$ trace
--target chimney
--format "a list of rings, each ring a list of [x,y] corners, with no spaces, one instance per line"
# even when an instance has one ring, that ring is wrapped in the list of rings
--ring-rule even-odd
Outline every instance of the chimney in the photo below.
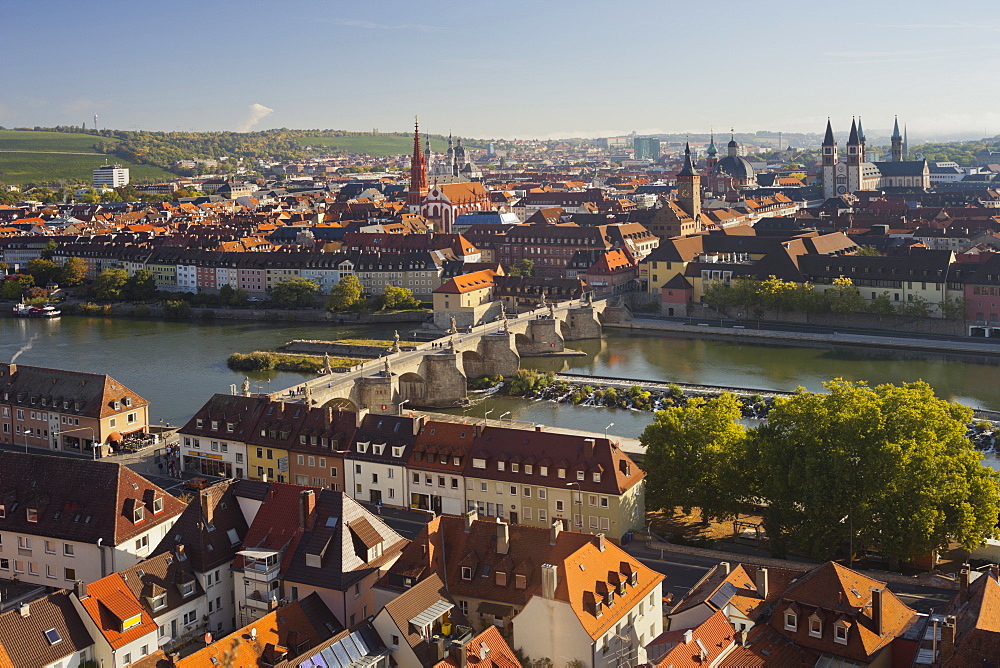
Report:
[[[28,603],[24,603],[19,606],[19,613],[22,618],[30,617],[30,606]]]
[[[727,576],[730,572],[730,563],[726,561],[722,561],[719,565]]]
[[[476,509],[470,509],[465,516],[465,531],[468,532],[470,531],[472,524],[478,520],[478,513]]]
[[[299,528],[303,530],[306,528],[306,524],[309,517],[315,508],[316,498],[314,490],[303,490],[300,494],[299,519]]]
[[[960,602],[964,602],[968,600],[969,596],[970,574],[969,568],[967,564],[965,564],[960,571],[959,581],[960,587]]]
[[[508,524],[497,519],[497,545],[496,549],[498,554],[508,554],[510,543],[509,526]]]
[[[768,570],[765,568],[761,567],[757,569],[755,576],[755,583],[757,592],[762,599],[766,599],[769,592],[769,587]]]
[[[955,643],[957,628],[957,622],[955,616],[949,616],[942,625],[940,646],[937,660],[939,664],[944,664],[954,655],[955,649]]]
[[[535,429],[533,429],[537,432],[542,432],[544,429],[544,425],[535,425]]]
[[[584,455],[587,460],[592,459],[594,455],[595,445],[595,439],[591,438],[586,438],[588,439],[584,439]]]
[[[546,564],[541,565],[542,589],[542,595],[544,599],[554,600],[556,590],[558,583],[558,573],[556,565]]]
[[[82,600],[88,597],[88,591],[86,582],[77,580],[74,584],[74,592],[79,600]]]
[[[557,520],[552,523],[550,531],[550,544],[555,545],[557,541],[558,537],[561,532],[562,528],[562,520]]]
[[[601,533],[597,533],[595,537],[595,542],[596,546],[600,552],[604,552],[606,548],[606,543],[605,534]]]
[[[884,622],[884,596],[883,598],[884,590],[881,588],[876,588],[872,590],[871,615],[875,633],[879,636],[883,635],[884,630],[883,626]]]
[[[177,544],[175,547],[175,555],[177,561],[183,561],[186,559],[185,548],[184,544]]]
[[[688,629],[684,631],[683,636],[684,643],[687,644],[691,643],[693,638],[693,633],[692,629]]]
[[[450,658],[458,668],[467,668],[468,664],[468,656],[467,649],[464,643],[453,642],[449,649]]]
[[[209,525],[213,524],[214,516],[214,507],[211,502],[208,490],[203,489],[199,492],[202,515],[206,524]]]

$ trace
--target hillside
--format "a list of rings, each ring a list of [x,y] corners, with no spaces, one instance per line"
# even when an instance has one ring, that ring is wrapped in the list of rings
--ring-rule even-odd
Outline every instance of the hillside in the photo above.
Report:
[[[108,156],[97,151],[94,147],[97,141],[112,142],[116,140],[80,133],[0,130],[0,183],[19,185],[34,183],[61,182],[91,184],[92,170],[108,162],[113,162],[130,168],[132,182],[153,181],[176,178],[172,174],[152,165],[138,165],[115,156]]]
[[[413,146],[412,135],[381,135],[360,134],[341,136],[316,136],[296,137],[294,141],[304,146],[320,146],[352,153],[366,153],[372,156],[380,157],[411,154]],[[442,153],[447,150],[447,143],[445,139],[435,136],[431,136],[431,151]],[[466,145],[473,147],[472,143]]]

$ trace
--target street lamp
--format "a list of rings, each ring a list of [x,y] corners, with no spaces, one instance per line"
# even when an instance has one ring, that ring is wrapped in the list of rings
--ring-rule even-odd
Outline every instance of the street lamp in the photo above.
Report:
[[[494,412],[494,409],[490,409],[484,412],[484,426],[488,426],[488,415],[493,412]]]
[[[504,418],[505,417],[511,415],[511,411],[508,411],[504,413],[499,417],[499,421],[501,424],[502,426],[502,421]]]
[[[409,399],[405,399],[398,404],[397,415],[402,415],[402,407],[410,401]]]
[[[616,424],[613,422],[609,424],[604,428],[604,434],[606,441],[608,438],[608,430]]]

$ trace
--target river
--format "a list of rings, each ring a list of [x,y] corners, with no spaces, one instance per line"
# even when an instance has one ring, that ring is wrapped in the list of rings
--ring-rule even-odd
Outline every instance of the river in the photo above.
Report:
[[[226,392],[242,382],[244,374],[230,371],[224,362],[230,353],[272,349],[290,339],[391,338],[392,327],[362,325],[348,326],[230,322],[167,322],[76,316],[67,316],[54,321],[0,318],[0,359],[6,360],[30,343],[17,359],[22,363],[110,374],[152,402],[151,420],[183,424],[214,392]],[[682,337],[676,335],[608,329],[603,339],[571,342],[571,346],[588,353],[587,357],[526,358],[523,365],[545,371],[566,371],[627,378],[794,391],[799,386],[820,391],[823,381],[837,376],[874,383],[925,380],[942,396],[981,408],[1000,410],[1000,389],[997,360],[849,347],[789,346]],[[636,438],[652,419],[652,413],[576,406],[492,396],[453,413],[482,417],[488,410],[493,420],[510,411],[509,419],[600,432],[613,422],[608,433]],[[254,386],[266,391],[288,388],[305,378],[299,374],[278,372],[250,376]]]

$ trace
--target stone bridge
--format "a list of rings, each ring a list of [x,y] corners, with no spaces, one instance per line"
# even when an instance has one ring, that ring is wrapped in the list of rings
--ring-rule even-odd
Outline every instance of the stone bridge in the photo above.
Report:
[[[307,402],[311,405],[341,407],[352,410],[367,409],[374,413],[395,414],[404,402],[414,407],[437,408],[459,405],[466,400],[468,378],[497,375],[511,376],[519,369],[521,356],[535,356],[564,352],[566,341],[601,337],[603,319],[610,316],[618,319],[624,309],[609,307],[606,301],[591,303],[575,300],[509,317],[505,332],[502,321],[474,327],[472,331],[445,335],[434,341],[363,363],[342,373],[326,374],[289,389],[271,395],[275,400]]]

